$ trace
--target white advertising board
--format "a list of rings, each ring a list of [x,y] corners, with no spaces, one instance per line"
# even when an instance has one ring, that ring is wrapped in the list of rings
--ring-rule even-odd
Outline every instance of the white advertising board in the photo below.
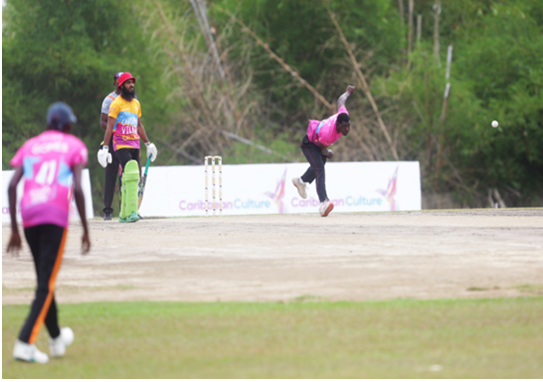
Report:
[[[341,162],[326,164],[326,186],[328,197],[335,205],[334,212],[391,211],[421,210],[421,187],[419,162]],[[275,214],[286,213],[316,213],[320,204],[316,191],[316,181],[310,185],[307,199],[302,199],[292,183],[292,178],[302,175],[309,166],[305,163],[269,164],[222,165],[222,195],[223,215]],[[150,167],[143,201],[139,212],[144,216],[168,217],[179,216],[205,216],[205,185],[204,166],[193,166]],[[208,169],[209,177],[209,215],[212,215],[212,198],[211,165]],[[218,166],[216,166],[216,201],[218,210]]]
[[[8,195],[8,187],[14,173],[13,169],[8,171],[2,171],[2,186],[3,190],[2,199],[2,222],[11,222]],[[85,209],[87,218],[90,219],[94,217],[90,177],[89,170],[87,169],[83,169],[82,174],[82,187],[85,198]],[[19,209],[19,206],[23,191],[24,183],[24,178],[22,178],[17,187],[17,219],[19,223],[22,221]],[[74,199],[72,198],[70,209],[70,220],[79,219],[79,215],[76,208]]]

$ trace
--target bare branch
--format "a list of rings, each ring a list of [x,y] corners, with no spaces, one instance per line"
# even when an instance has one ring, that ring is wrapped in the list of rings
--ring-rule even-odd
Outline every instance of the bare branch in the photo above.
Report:
[[[304,79],[295,71],[282,59],[270,48],[268,44],[263,42],[257,35],[240,20],[238,19],[228,11],[224,11],[228,14],[242,27],[242,31],[248,34],[253,37],[255,41],[269,53],[271,57],[277,61],[282,67],[304,86],[311,91],[314,96],[321,102],[325,105],[333,112],[335,112],[335,107],[331,104],[310,84]]]
[[[389,144],[393,157],[397,160],[399,160],[398,154],[387,129],[383,121],[365,78],[360,69],[360,66],[354,55],[354,54],[347,40],[344,35],[340,26],[337,21],[335,16],[328,6],[325,3],[325,6],[328,12],[330,17],[333,22],[348,53],[351,60],[353,66],[358,74],[358,78],[361,84],[362,89],[370,102],[378,121],[380,127],[384,134],[386,139]]]

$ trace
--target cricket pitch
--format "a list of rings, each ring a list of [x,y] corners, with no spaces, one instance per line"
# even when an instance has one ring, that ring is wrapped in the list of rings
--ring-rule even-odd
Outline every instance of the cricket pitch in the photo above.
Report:
[[[103,301],[289,301],[295,300],[354,301],[400,298],[429,299],[451,298],[510,297],[543,294],[543,209],[430,211],[391,213],[332,214],[324,219],[317,214],[295,215],[228,216],[217,218],[145,219],[133,224],[90,220],[91,253],[83,257],[80,253],[81,226],[76,222],[71,224],[63,262],[57,281],[56,303]],[[9,224],[3,224],[3,255],[2,262],[3,304],[27,304],[32,301],[36,275],[26,241],[18,258],[4,252],[10,233]]]

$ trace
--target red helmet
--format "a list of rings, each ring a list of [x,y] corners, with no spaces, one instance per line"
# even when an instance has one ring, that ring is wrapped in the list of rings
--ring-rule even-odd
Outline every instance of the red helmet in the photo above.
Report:
[[[121,87],[125,81],[132,79],[134,80],[134,84],[136,82],[136,78],[132,76],[129,72],[125,72],[121,74],[118,80],[118,83],[117,88],[121,88]]]

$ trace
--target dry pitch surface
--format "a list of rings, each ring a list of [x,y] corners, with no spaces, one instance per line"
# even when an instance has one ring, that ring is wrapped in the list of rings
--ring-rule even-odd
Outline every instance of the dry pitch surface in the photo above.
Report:
[[[95,220],[90,222],[92,249],[90,255],[82,256],[79,251],[81,228],[77,223],[71,225],[63,263],[57,282],[57,299],[59,303],[97,301],[150,300],[197,301],[285,301],[300,299],[347,300],[378,300],[394,298],[411,298],[424,299],[534,295],[543,292],[543,209],[510,209],[506,210],[469,210],[366,214],[332,214],[327,218],[321,218],[318,214],[167,219],[148,219],[132,224]],[[32,299],[35,276],[27,243],[18,258],[3,253],[2,264],[3,304],[29,303]],[[8,225],[4,223],[2,243],[5,250],[10,231]]]

